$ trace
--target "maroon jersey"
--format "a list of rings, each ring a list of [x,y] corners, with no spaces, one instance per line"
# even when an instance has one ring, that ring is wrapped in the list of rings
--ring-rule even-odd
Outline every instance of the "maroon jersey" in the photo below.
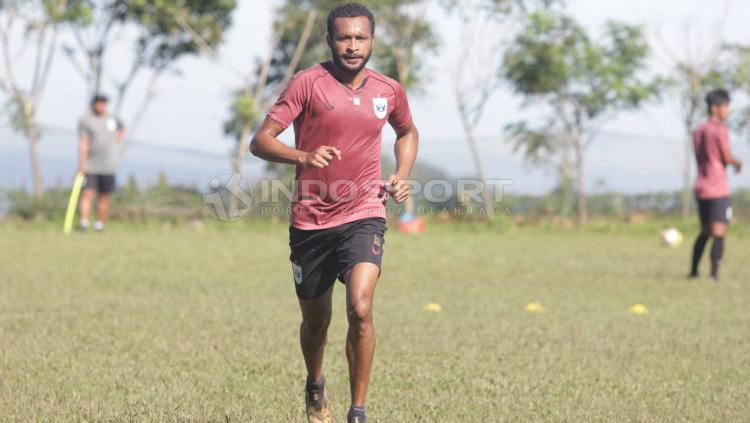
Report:
[[[695,154],[697,165],[697,172],[695,184],[696,197],[700,199],[714,199],[730,196],[726,166],[722,157],[722,151],[730,152],[730,147],[728,131],[726,126],[713,120],[709,120],[697,128],[693,136]]]
[[[401,85],[392,79],[366,68],[366,77],[361,87],[354,91],[336,79],[331,72],[332,62],[327,62],[297,73],[268,114],[266,118],[285,128],[294,123],[296,149],[311,152],[321,146],[333,146],[341,151],[341,160],[334,158],[326,168],[297,166],[291,224],[296,228],[306,230],[333,227],[364,218],[379,217],[385,218],[385,193],[381,175],[381,132],[386,122],[398,130],[411,124],[411,115],[406,95]]]

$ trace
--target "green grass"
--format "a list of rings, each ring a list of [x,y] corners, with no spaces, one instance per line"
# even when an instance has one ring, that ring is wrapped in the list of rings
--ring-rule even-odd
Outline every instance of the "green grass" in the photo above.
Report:
[[[466,226],[456,230],[441,226],[419,238],[388,231],[384,270],[375,299],[378,345],[368,404],[372,422],[573,421],[741,421],[750,415],[750,324],[747,255],[750,239],[742,230],[728,237],[723,279],[719,285],[684,280],[691,239],[677,250],[660,247],[657,233],[515,229],[500,233]],[[138,229],[113,226],[108,233],[64,237],[55,229],[18,229],[6,224],[0,228],[0,421],[227,421],[302,422],[304,369],[297,339],[299,318],[288,259],[287,234],[284,226],[211,226],[195,229],[152,226]],[[342,286],[338,286],[325,366],[337,421],[342,421],[349,402],[343,339],[346,331]],[[628,313],[629,305],[643,302],[651,312],[643,317]],[[547,312],[537,314],[524,311],[525,303],[540,302]],[[424,311],[427,302],[440,302],[443,312]]]

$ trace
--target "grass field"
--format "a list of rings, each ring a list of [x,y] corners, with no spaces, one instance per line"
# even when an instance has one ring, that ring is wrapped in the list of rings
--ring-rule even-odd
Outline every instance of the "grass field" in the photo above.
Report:
[[[684,278],[692,233],[680,249],[661,248],[654,233],[513,229],[502,233],[442,227],[417,238],[388,232],[385,263],[375,302],[378,345],[368,404],[370,422],[623,421],[747,421],[750,415],[750,282],[747,258],[750,237],[744,234],[729,235],[722,283],[689,282]],[[110,229],[108,233],[62,236],[57,229],[21,230],[7,224],[0,229],[0,421],[203,421],[303,422],[303,368],[297,337],[299,319],[288,258],[286,228],[280,225],[263,227]],[[335,292],[334,321],[330,329],[326,371],[337,421],[343,421],[349,400],[343,343],[346,331],[342,286]],[[636,316],[627,311],[634,303],[645,303],[650,313]],[[523,308],[529,302],[541,303],[545,313],[528,313]],[[424,311],[427,302],[441,303],[442,312]]]

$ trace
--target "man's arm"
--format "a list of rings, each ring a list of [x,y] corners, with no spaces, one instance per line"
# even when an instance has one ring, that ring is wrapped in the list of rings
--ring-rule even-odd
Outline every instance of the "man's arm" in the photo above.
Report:
[[[742,161],[734,157],[730,149],[721,149],[722,160],[725,165],[730,165],[734,167],[736,172],[739,173],[742,168]]]
[[[79,162],[78,171],[85,173],[86,171],[86,164],[89,152],[89,136],[85,133],[81,133],[79,141]]]
[[[334,157],[341,159],[341,154],[340,150],[334,147],[326,146],[321,146],[311,152],[305,152],[288,146],[276,138],[283,132],[284,128],[269,119],[266,119],[256,133],[249,147],[251,154],[264,160],[275,162],[302,166],[306,168],[315,167],[324,168],[330,164]]]
[[[396,129],[397,139],[394,147],[394,151],[396,159],[396,170],[394,174],[389,177],[386,183],[386,189],[390,192],[391,196],[397,203],[401,203],[407,199],[410,193],[407,181],[417,155],[419,139],[418,130],[411,121],[409,124],[402,128]]]
[[[125,136],[125,129],[120,119],[116,119],[117,125],[117,130],[115,138],[115,143],[118,144],[122,142]]]

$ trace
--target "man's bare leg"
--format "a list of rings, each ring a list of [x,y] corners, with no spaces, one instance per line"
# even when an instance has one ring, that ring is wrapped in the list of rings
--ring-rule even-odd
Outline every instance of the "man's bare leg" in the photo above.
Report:
[[[111,200],[111,193],[100,193],[97,204],[97,219],[94,228],[97,230],[104,230],[104,223],[107,217]]]
[[[320,380],[323,374],[322,369],[325,347],[327,339],[327,331],[330,323],[332,312],[332,300],[333,284],[330,289],[319,298],[309,300],[301,299],[299,301],[303,319],[300,328],[300,342],[308,374],[311,379],[316,382]]]
[[[345,273],[347,316],[349,324],[346,345],[346,352],[349,365],[349,373],[352,407],[364,407],[369,382],[376,341],[372,307],[374,298],[374,293],[379,273],[379,269],[377,265],[370,263],[358,263]]]
[[[87,225],[89,221],[91,213],[92,203],[94,198],[96,194],[96,190],[93,188],[84,188],[81,194],[79,205],[79,213],[81,222]],[[87,230],[87,226],[83,228]]]
[[[332,300],[333,284],[321,297],[309,300],[300,299],[299,303],[303,320],[300,327],[300,343],[308,375],[306,386],[306,402],[308,422],[321,423],[327,423],[331,421],[331,412],[323,378],[323,361],[327,337],[327,331],[330,323],[332,311]]]

